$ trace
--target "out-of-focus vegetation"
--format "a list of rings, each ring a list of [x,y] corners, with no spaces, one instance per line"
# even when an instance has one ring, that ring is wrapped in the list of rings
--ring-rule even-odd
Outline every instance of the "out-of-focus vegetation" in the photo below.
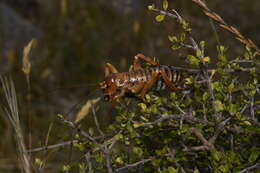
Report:
[[[24,1],[7,0],[0,3],[0,75],[11,74],[15,84],[20,118],[27,148],[45,147],[57,143],[65,147],[57,147],[30,154],[33,168],[38,171],[56,172],[60,170],[67,172],[92,171],[96,170],[105,172],[114,171],[179,172],[236,172],[252,166],[259,166],[259,72],[254,71],[246,72],[226,73],[223,69],[259,68],[259,57],[254,57],[254,49],[249,49],[234,39],[232,35],[219,27],[203,14],[202,10],[191,1],[170,1],[168,9],[172,14],[171,8],[175,9],[189,24],[192,29],[192,36],[201,42],[199,49],[204,50],[206,54],[184,48],[182,42],[187,41],[188,35],[176,42],[175,35],[178,39],[185,28],[184,24],[180,25],[167,16],[154,19],[159,13],[147,10],[147,6],[153,4],[155,8],[163,9],[163,1],[118,0],[104,1],[106,0],[86,1],[79,0],[39,1],[30,0]],[[80,124],[81,133],[73,122],[78,108],[75,104],[100,95],[95,84],[103,78],[103,65],[108,61],[123,71],[127,71],[133,56],[140,52],[151,57],[157,57],[161,64],[190,67],[205,70],[209,67],[217,69],[214,73],[205,74],[199,83],[194,75],[186,80],[194,89],[190,94],[172,93],[168,96],[161,97],[151,94],[146,96],[151,105],[139,104],[131,99],[123,99],[115,112],[100,100]],[[207,2],[208,6],[219,14],[229,24],[236,26],[247,38],[251,38],[256,44],[260,44],[259,28],[260,4],[259,0],[245,1],[229,1],[220,0]],[[3,139],[0,143],[0,170],[7,172],[19,171],[22,163],[17,157],[19,153],[15,143],[15,133],[5,113],[1,111],[0,122],[0,131]],[[37,43],[30,51],[30,72],[27,76],[22,72],[23,49],[31,39],[36,39]],[[68,145],[68,141],[73,140],[74,145]]]

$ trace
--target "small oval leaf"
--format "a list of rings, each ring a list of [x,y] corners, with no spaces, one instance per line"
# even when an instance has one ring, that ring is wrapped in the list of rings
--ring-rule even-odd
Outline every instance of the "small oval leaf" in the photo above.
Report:
[[[156,19],[157,22],[160,22],[164,20],[165,16],[163,15],[157,15],[155,19]]]
[[[163,9],[166,10],[168,9],[168,1],[167,0],[163,0]]]

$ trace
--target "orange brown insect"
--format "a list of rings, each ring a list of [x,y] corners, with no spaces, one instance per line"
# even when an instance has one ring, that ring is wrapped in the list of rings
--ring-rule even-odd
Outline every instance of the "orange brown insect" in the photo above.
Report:
[[[175,66],[160,65],[156,62],[150,58],[145,56],[142,54],[137,54],[134,58],[133,64],[130,68],[128,72],[118,72],[114,66],[110,63],[106,63],[105,70],[105,77],[104,81],[100,82],[99,85],[103,91],[105,99],[114,102],[119,98],[124,96],[126,92],[129,92],[139,96],[143,100],[146,93],[152,89],[157,90],[161,90],[167,88],[173,91],[177,91],[184,90],[184,88],[178,88],[179,84],[183,83],[184,76],[183,75],[183,71],[179,70]],[[142,68],[140,60],[142,60],[146,62],[152,66],[146,68]]]

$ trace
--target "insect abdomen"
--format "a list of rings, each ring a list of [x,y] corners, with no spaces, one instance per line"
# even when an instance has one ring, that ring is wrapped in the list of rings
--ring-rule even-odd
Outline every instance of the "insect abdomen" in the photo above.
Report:
[[[156,71],[162,73],[160,72],[165,72],[170,82],[174,84],[177,84],[181,82],[183,78],[183,75],[181,71],[174,69],[174,67],[170,66],[166,66],[163,65],[159,66],[151,68],[153,70],[151,71]],[[154,87],[154,89],[158,91],[160,90],[164,90],[166,88],[166,84],[162,76],[163,75],[159,75],[159,76],[156,83]]]
[[[160,66],[159,66],[144,68],[138,70],[125,73],[127,77],[126,76],[125,81],[129,86],[131,85],[135,85],[135,83],[144,82],[149,82],[151,79],[152,73],[155,72],[159,73],[159,74],[154,86],[153,85],[153,89],[159,91],[159,90],[163,90],[166,88],[166,84],[161,74],[163,73],[161,72],[165,72],[170,82],[171,82],[174,84],[179,84],[182,80],[183,78],[182,71],[175,69],[173,68],[175,67],[162,65]]]

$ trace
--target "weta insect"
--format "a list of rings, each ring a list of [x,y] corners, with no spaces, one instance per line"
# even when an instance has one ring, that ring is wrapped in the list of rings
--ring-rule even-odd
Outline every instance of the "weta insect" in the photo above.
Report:
[[[167,87],[173,91],[185,90],[185,88],[179,88],[178,85],[182,83],[184,78],[183,71],[173,66],[160,65],[156,62],[150,58],[145,56],[142,54],[137,54],[134,58],[133,65],[130,66],[129,72],[118,72],[114,66],[110,63],[106,63],[105,70],[105,77],[104,81],[100,82],[99,85],[103,91],[105,100],[109,101],[114,102],[119,98],[124,96],[126,92],[129,92],[136,95],[139,95],[142,100],[144,100],[144,97],[147,92],[152,89],[157,90],[162,90]],[[150,64],[152,67],[142,68],[140,60],[142,60]]]

